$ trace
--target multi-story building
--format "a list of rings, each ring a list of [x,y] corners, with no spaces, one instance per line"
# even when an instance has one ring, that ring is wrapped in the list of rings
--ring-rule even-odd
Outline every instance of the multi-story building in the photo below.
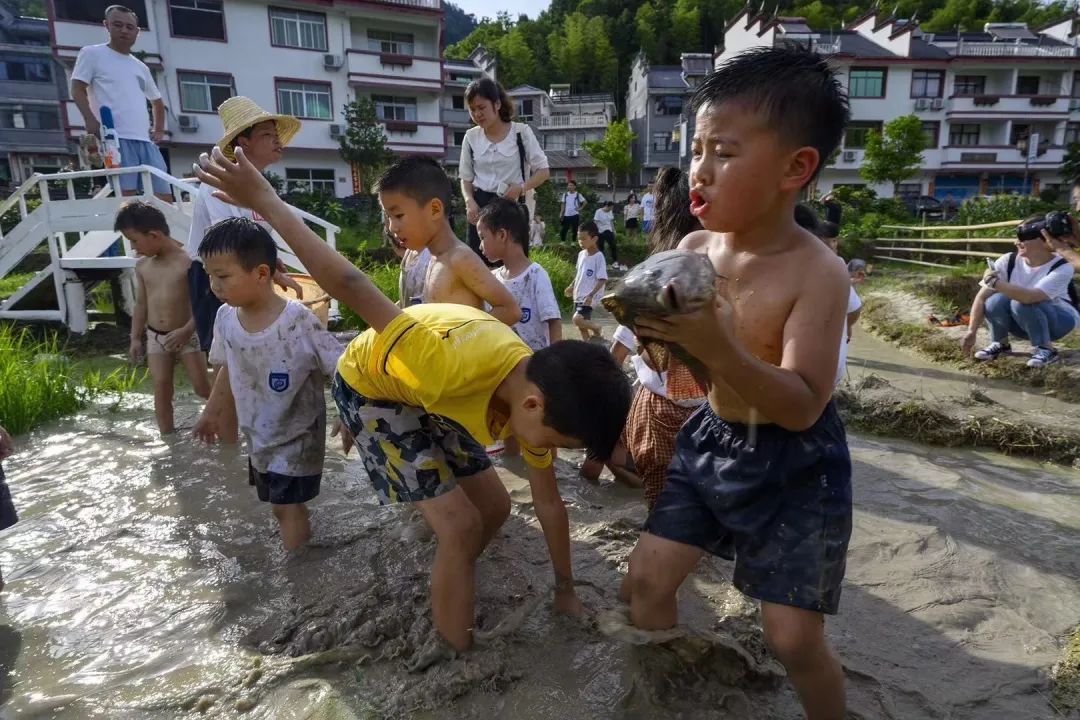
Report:
[[[74,153],[61,123],[60,102],[65,95],[63,70],[55,63],[50,49],[49,24],[45,18],[19,17],[0,3],[0,187],[7,189],[18,185],[35,172],[55,172],[73,161]]]
[[[569,84],[554,84],[547,92],[528,85],[518,87],[507,92],[515,101],[518,120],[530,124],[548,157],[553,183],[564,183],[570,180],[592,185],[604,185],[608,183],[607,170],[598,166],[583,146],[583,142],[603,139],[608,126],[615,118],[616,110],[613,96],[605,93],[572,95]]]
[[[442,159],[447,148],[440,102],[444,84],[441,42],[443,11],[441,0],[142,0],[124,0],[138,15],[142,30],[134,50],[152,70],[167,105],[167,140],[162,146],[174,175],[183,175],[197,155],[218,141],[223,129],[215,111],[220,102],[234,95],[246,95],[268,110],[296,115],[304,124],[280,164],[268,168],[286,180],[289,189],[329,191],[340,197],[359,191],[359,180],[339,154],[339,138],[344,130],[343,107],[357,96],[370,96],[386,129],[389,150],[397,154],[424,154]],[[111,0],[47,0],[55,56],[69,73],[82,46],[108,41],[100,19]],[[63,105],[63,128],[71,139],[84,133],[82,117],[72,101]]]
[[[650,65],[643,51],[636,56],[630,75],[626,103],[626,114],[635,137],[633,155],[640,169],[638,181],[643,185],[649,182],[664,165],[677,165],[680,161],[679,130],[685,120],[684,105],[698,82],[712,70],[713,55],[709,53],[683,53],[680,65]]]
[[[445,59],[444,64],[444,91],[441,101],[441,109],[446,138],[446,153],[444,163],[451,174],[456,174],[465,133],[472,125],[465,99],[465,91],[470,83],[483,77],[496,79],[496,59],[494,55],[479,45],[466,60]]]
[[[824,169],[817,187],[823,192],[837,185],[865,185],[859,173],[868,132],[899,116],[914,114],[922,120],[926,141],[921,172],[900,187],[900,194],[963,198],[984,194],[1032,192],[1061,183],[1060,169],[1067,145],[1080,140],[1080,54],[1077,50],[1077,36],[1072,19],[1034,31],[1021,24],[987,24],[983,32],[924,33],[915,22],[888,17],[873,10],[838,32],[812,30],[802,18],[769,18],[744,11],[729,24],[718,63],[747,48],[796,41],[832,58],[850,97],[852,119],[835,162]],[[892,196],[892,186],[875,186],[881,196]]]

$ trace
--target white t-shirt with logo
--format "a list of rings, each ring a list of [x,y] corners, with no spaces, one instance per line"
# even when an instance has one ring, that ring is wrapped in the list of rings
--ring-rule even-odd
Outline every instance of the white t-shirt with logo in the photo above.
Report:
[[[579,192],[569,193],[571,192],[565,192],[562,197],[563,207],[563,214],[566,218],[578,215],[585,200]]]
[[[551,344],[548,321],[562,318],[549,276],[542,266],[534,262],[523,273],[511,278],[505,266],[494,271],[495,276],[510,292],[518,303],[522,313],[521,320],[513,326],[515,332],[534,351],[547,347]]]
[[[323,382],[335,373],[343,347],[319,322],[313,313],[300,302],[290,300],[275,321],[263,331],[250,333],[241,326],[236,308],[226,304],[218,309],[209,359],[213,365],[227,365],[240,428],[247,441],[252,466],[259,472],[272,472],[294,477],[321,474],[324,460],[326,418]]]
[[[842,334],[837,372],[835,380],[834,387],[838,387],[842,381],[845,374],[848,354],[848,336],[845,315],[845,326]],[[863,307],[861,300],[854,288],[850,287],[847,309],[847,316]]]
[[[602,252],[597,252],[591,255],[585,250],[581,250],[578,256],[576,266],[576,273],[573,292],[575,304],[585,304],[585,299],[596,286],[596,280],[608,280],[606,260]],[[599,292],[593,299],[591,303],[594,307],[599,298]]]
[[[79,51],[71,79],[86,83],[89,87],[91,107],[100,121],[100,107],[106,106],[111,109],[118,138],[150,142],[150,117],[146,105],[146,101],[156,101],[162,97],[149,69],[142,61],[130,54],[122,54],[112,49],[106,44],[85,46]]]
[[[646,193],[642,198],[641,203],[642,207],[643,221],[650,222],[654,220],[655,206],[655,196],[651,193]]]
[[[594,222],[596,223],[599,232],[614,232],[614,213],[601,208],[594,213]]]
[[[225,219],[232,217],[244,217],[256,221],[272,234],[272,228],[263,218],[249,209],[239,207],[222,201],[212,195],[216,188],[204,183],[198,189],[195,195],[187,247],[189,257],[193,260],[200,261],[198,249],[209,227]]]
[[[1070,302],[1067,288],[1076,274],[1070,263],[1063,262],[1051,272],[1050,268],[1063,258],[1055,253],[1047,263],[1036,267],[1030,266],[1024,258],[1017,255],[1011,275],[1007,273],[1009,254],[1002,255],[995,261],[994,266],[1000,278],[1020,287],[1042,290],[1054,304],[1069,311],[1073,316],[1075,322],[1080,323],[1080,315]]]

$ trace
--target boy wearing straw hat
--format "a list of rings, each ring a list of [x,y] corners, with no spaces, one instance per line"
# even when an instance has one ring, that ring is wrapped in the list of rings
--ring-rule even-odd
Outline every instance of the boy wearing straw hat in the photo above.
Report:
[[[236,147],[242,147],[248,159],[260,172],[281,159],[284,149],[300,129],[300,121],[292,116],[269,113],[247,97],[237,96],[224,101],[217,109],[225,130],[217,145],[227,157],[232,158]],[[211,290],[210,281],[198,252],[208,228],[222,220],[233,217],[241,217],[253,220],[269,231],[269,225],[251,210],[226,203],[212,195],[213,188],[203,184],[196,193],[187,249],[191,262],[188,278],[189,292],[196,332],[202,352],[209,352],[212,345],[214,322],[222,303]],[[234,407],[227,401],[219,405],[224,415],[220,420],[223,431],[221,436],[225,442],[236,442],[237,428]],[[302,288],[286,274],[284,264],[278,259],[273,281],[284,288],[293,288],[302,299]],[[223,393],[224,398],[232,397],[228,387],[218,388],[215,380],[214,394]]]

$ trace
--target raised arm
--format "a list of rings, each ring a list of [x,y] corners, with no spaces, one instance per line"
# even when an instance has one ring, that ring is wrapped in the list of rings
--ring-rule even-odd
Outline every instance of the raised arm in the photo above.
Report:
[[[402,312],[367,276],[324,242],[280,199],[264,176],[248,161],[239,147],[236,151],[236,162],[229,161],[215,146],[211,157],[204,153],[194,168],[200,180],[218,189],[221,199],[239,206],[250,208],[264,217],[293,251],[311,275],[326,292],[347,306],[378,332]]]

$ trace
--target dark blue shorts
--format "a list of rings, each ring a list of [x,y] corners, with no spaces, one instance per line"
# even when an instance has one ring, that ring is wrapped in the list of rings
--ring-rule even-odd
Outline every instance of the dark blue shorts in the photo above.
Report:
[[[8,486],[7,486],[2,465],[0,465],[0,530],[3,530],[15,524],[18,519]]]
[[[321,484],[321,474],[308,476],[291,476],[270,472],[260,472],[253,467],[249,459],[249,484],[256,488],[259,500],[263,502],[268,502],[275,505],[300,504],[308,502],[318,496]]]
[[[218,310],[223,304],[211,290],[209,277],[200,261],[193,260],[188,271],[188,288],[191,307],[201,350],[208,353],[212,344],[214,324]]]
[[[726,422],[713,413],[708,403],[691,415],[676,437],[676,447],[665,485],[645,529],[655,536],[693,546],[736,562],[733,583],[743,593],[759,600],[830,614],[837,612],[852,521],[851,464],[844,429],[832,402],[816,424],[804,432],[793,432],[774,425],[751,427]]]
[[[586,321],[591,320],[593,312],[593,307],[589,305],[583,304],[575,304],[575,314],[582,316]]]

